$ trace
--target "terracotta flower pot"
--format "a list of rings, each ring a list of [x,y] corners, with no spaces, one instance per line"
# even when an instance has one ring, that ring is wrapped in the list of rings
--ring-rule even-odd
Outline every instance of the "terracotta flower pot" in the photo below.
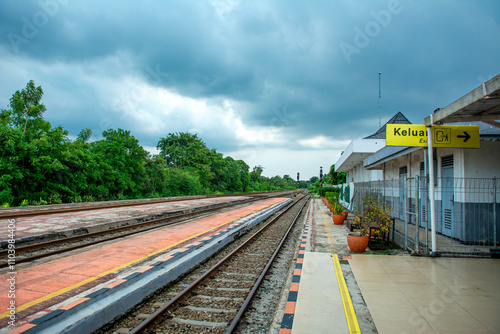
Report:
[[[347,218],[348,216],[349,211],[345,210],[341,213]]]
[[[345,216],[341,214],[341,215],[332,214],[332,219],[334,223],[334,224],[338,225],[342,225],[345,219]]]
[[[369,240],[369,236],[358,236],[350,232],[347,236],[347,241],[349,249],[353,252],[361,253],[365,251],[368,245]]]

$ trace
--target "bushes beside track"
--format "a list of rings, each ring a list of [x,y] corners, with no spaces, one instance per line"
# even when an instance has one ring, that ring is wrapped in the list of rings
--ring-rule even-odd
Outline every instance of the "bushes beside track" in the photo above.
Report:
[[[40,102],[44,91],[31,80],[24,89],[16,91],[10,100],[9,109],[0,109],[0,205],[7,206],[54,204],[75,202],[196,195],[218,193],[222,194],[258,191],[287,190],[295,189],[297,183],[288,175],[268,178],[262,175],[264,167],[256,166],[252,169],[242,160],[236,160],[206,147],[205,143],[195,134],[185,133],[170,133],[159,140],[157,147],[161,153],[153,155],[144,149],[129,131],[121,129],[108,129],[102,133],[103,139],[91,141],[92,133],[91,129],[83,129],[74,141],[70,139],[68,131],[61,126],[54,127],[42,117],[47,108]]]

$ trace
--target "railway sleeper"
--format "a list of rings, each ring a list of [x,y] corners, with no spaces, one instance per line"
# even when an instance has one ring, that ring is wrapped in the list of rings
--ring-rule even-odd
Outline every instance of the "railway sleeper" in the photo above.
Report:
[[[172,313],[172,318],[180,318],[188,320],[209,321],[213,321],[226,323],[231,322],[234,318],[237,312],[221,312],[224,310],[213,311],[209,311],[208,308],[204,311],[184,307],[176,310]]]
[[[171,320],[180,324],[187,325],[202,327],[217,328],[225,328],[228,326],[227,322],[218,322],[204,321],[187,319],[179,318],[175,317]]]
[[[201,295],[197,295],[193,298],[198,298],[210,300],[221,301],[227,301],[240,302],[244,301],[244,298],[240,297],[235,297],[233,298],[229,297],[215,296],[211,296],[203,295],[199,294]]]
[[[213,279],[218,282],[233,283],[245,283],[254,284],[255,282],[255,280],[245,280],[237,279],[219,278]]]
[[[229,292],[246,293],[250,292],[250,288],[239,288],[221,287],[214,287],[216,288],[210,287],[206,287],[206,289],[220,291]]]
[[[237,309],[225,309],[209,307],[188,306],[187,306],[184,307],[193,311],[202,312],[222,313],[234,314],[237,313]]]
[[[249,273],[244,273],[226,272],[222,272],[223,274],[233,276],[243,276],[254,280],[258,278],[258,275]]]
[[[238,309],[242,304],[244,300],[243,298],[238,298],[238,300],[225,297],[228,299],[222,300],[218,300],[214,299],[215,297],[211,298],[207,295],[208,298],[193,300],[193,304],[197,306],[198,307],[217,308],[232,309]]]

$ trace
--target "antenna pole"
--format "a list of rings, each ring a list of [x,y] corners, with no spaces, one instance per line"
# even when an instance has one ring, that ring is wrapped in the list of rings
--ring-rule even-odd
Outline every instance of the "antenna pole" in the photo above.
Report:
[[[381,126],[381,72],[378,72],[379,80],[379,92],[378,96],[379,100],[379,104],[378,108],[379,114],[379,130]]]

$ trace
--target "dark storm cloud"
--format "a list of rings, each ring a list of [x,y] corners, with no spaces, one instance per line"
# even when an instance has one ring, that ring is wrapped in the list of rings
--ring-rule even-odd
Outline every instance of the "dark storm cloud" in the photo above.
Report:
[[[499,72],[500,51],[499,3],[495,1],[470,2],[430,1],[138,1],[74,1],[43,0],[39,1],[0,1],[0,65],[11,74],[0,84],[2,104],[7,104],[11,94],[32,78],[46,90],[47,119],[68,128],[73,136],[86,126],[100,132],[109,126],[129,128],[145,145],[154,146],[161,132],[187,131],[191,125],[169,111],[161,111],[161,94],[144,85],[166,89],[186,98],[205,102],[207,107],[196,105],[222,123],[229,107],[224,106],[229,99],[233,104],[226,128],[238,128],[240,119],[244,127],[271,128],[281,140],[267,142],[266,147],[279,147],[286,136],[289,148],[299,148],[299,140],[321,136],[342,140],[369,135],[378,129],[378,72],[382,72],[382,124],[399,110],[413,122],[419,123],[437,107],[444,107]],[[246,145],[232,138],[231,132],[193,125],[208,144],[222,151],[236,151]],[[140,124],[133,115],[137,110],[151,118],[159,117],[155,131]]]

